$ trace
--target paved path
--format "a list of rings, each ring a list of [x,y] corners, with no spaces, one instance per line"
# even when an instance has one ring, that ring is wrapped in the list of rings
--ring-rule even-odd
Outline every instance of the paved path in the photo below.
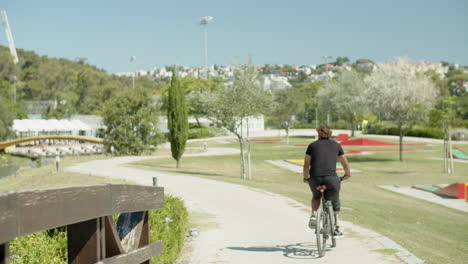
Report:
[[[183,198],[189,211],[210,215],[209,227],[201,230],[199,235],[187,245],[192,249],[185,257],[187,262],[196,264],[209,263],[261,264],[316,263],[382,264],[393,263],[423,263],[421,261],[389,239],[371,231],[358,227],[346,222],[342,222],[346,236],[338,241],[338,247],[328,252],[325,258],[317,258],[314,233],[307,228],[308,210],[305,206],[285,197],[244,186],[190,176],[150,171],[119,166],[119,164],[128,163],[155,157],[151,156],[122,157],[105,160],[96,160],[69,167],[65,170],[124,179],[128,177],[133,181],[150,186],[153,176],[158,176],[158,185],[165,187],[166,192]],[[239,150],[224,148],[210,148],[207,152],[185,156],[219,155],[234,154]],[[374,251],[383,248],[391,248],[399,250],[397,254],[403,261],[395,256],[387,256]]]

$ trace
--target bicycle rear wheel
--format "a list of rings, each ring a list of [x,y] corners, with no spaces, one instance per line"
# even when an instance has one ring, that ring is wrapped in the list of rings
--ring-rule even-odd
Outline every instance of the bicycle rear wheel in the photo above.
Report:
[[[322,209],[317,210],[316,223],[316,237],[318,253],[321,258],[325,255],[326,247],[326,235],[327,231],[326,229],[325,222],[324,213]]]

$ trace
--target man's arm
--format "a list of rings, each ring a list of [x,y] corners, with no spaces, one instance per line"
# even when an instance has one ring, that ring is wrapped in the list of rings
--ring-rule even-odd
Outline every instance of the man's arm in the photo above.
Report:
[[[347,179],[351,177],[350,168],[348,161],[345,155],[344,154],[339,156],[338,157],[338,158],[345,172],[343,179]]]
[[[303,174],[303,179],[305,183],[307,183],[310,176],[309,177],[310,164],[311,160],[311,156],[306,154],[304,159]]]

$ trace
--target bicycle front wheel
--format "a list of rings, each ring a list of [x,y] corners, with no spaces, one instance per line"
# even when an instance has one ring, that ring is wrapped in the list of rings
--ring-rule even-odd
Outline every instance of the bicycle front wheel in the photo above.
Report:
[[[322,209],[319,209],[317,213],[316,220],[316,228],[315,228],[318,253],[321,258],[325,255],[326,241],[327,229],[326,231],[325,222],[324,213]]]

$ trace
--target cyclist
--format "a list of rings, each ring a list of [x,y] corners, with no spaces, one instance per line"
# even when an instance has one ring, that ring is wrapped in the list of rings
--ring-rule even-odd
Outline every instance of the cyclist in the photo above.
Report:
[[[315,189],[319,185],[325,185],[328,189],[324,192],[325,200],[331,200],[333,206],[336,228],[334,231],[334,236],[337,237],[343,236],[342,232],[339,230],[338,217],[340,210],[340,206],[339,193],[342,180],[347,179],[351,177],[349,164],[342,148],[336,141],[330,139],[332,132],[328,126],[321,125],[316,129],[318,134],[318,140],[309,144],[305,155],[303,171],[303,181],[309,184],[313,197],[311,202],[312,212],[309,222],[309,228],[315,228],[317,211],[320,206],[321,192]],[[341,178],[336,175],[336,165],[337,157],[345,170],[345,175]]]

